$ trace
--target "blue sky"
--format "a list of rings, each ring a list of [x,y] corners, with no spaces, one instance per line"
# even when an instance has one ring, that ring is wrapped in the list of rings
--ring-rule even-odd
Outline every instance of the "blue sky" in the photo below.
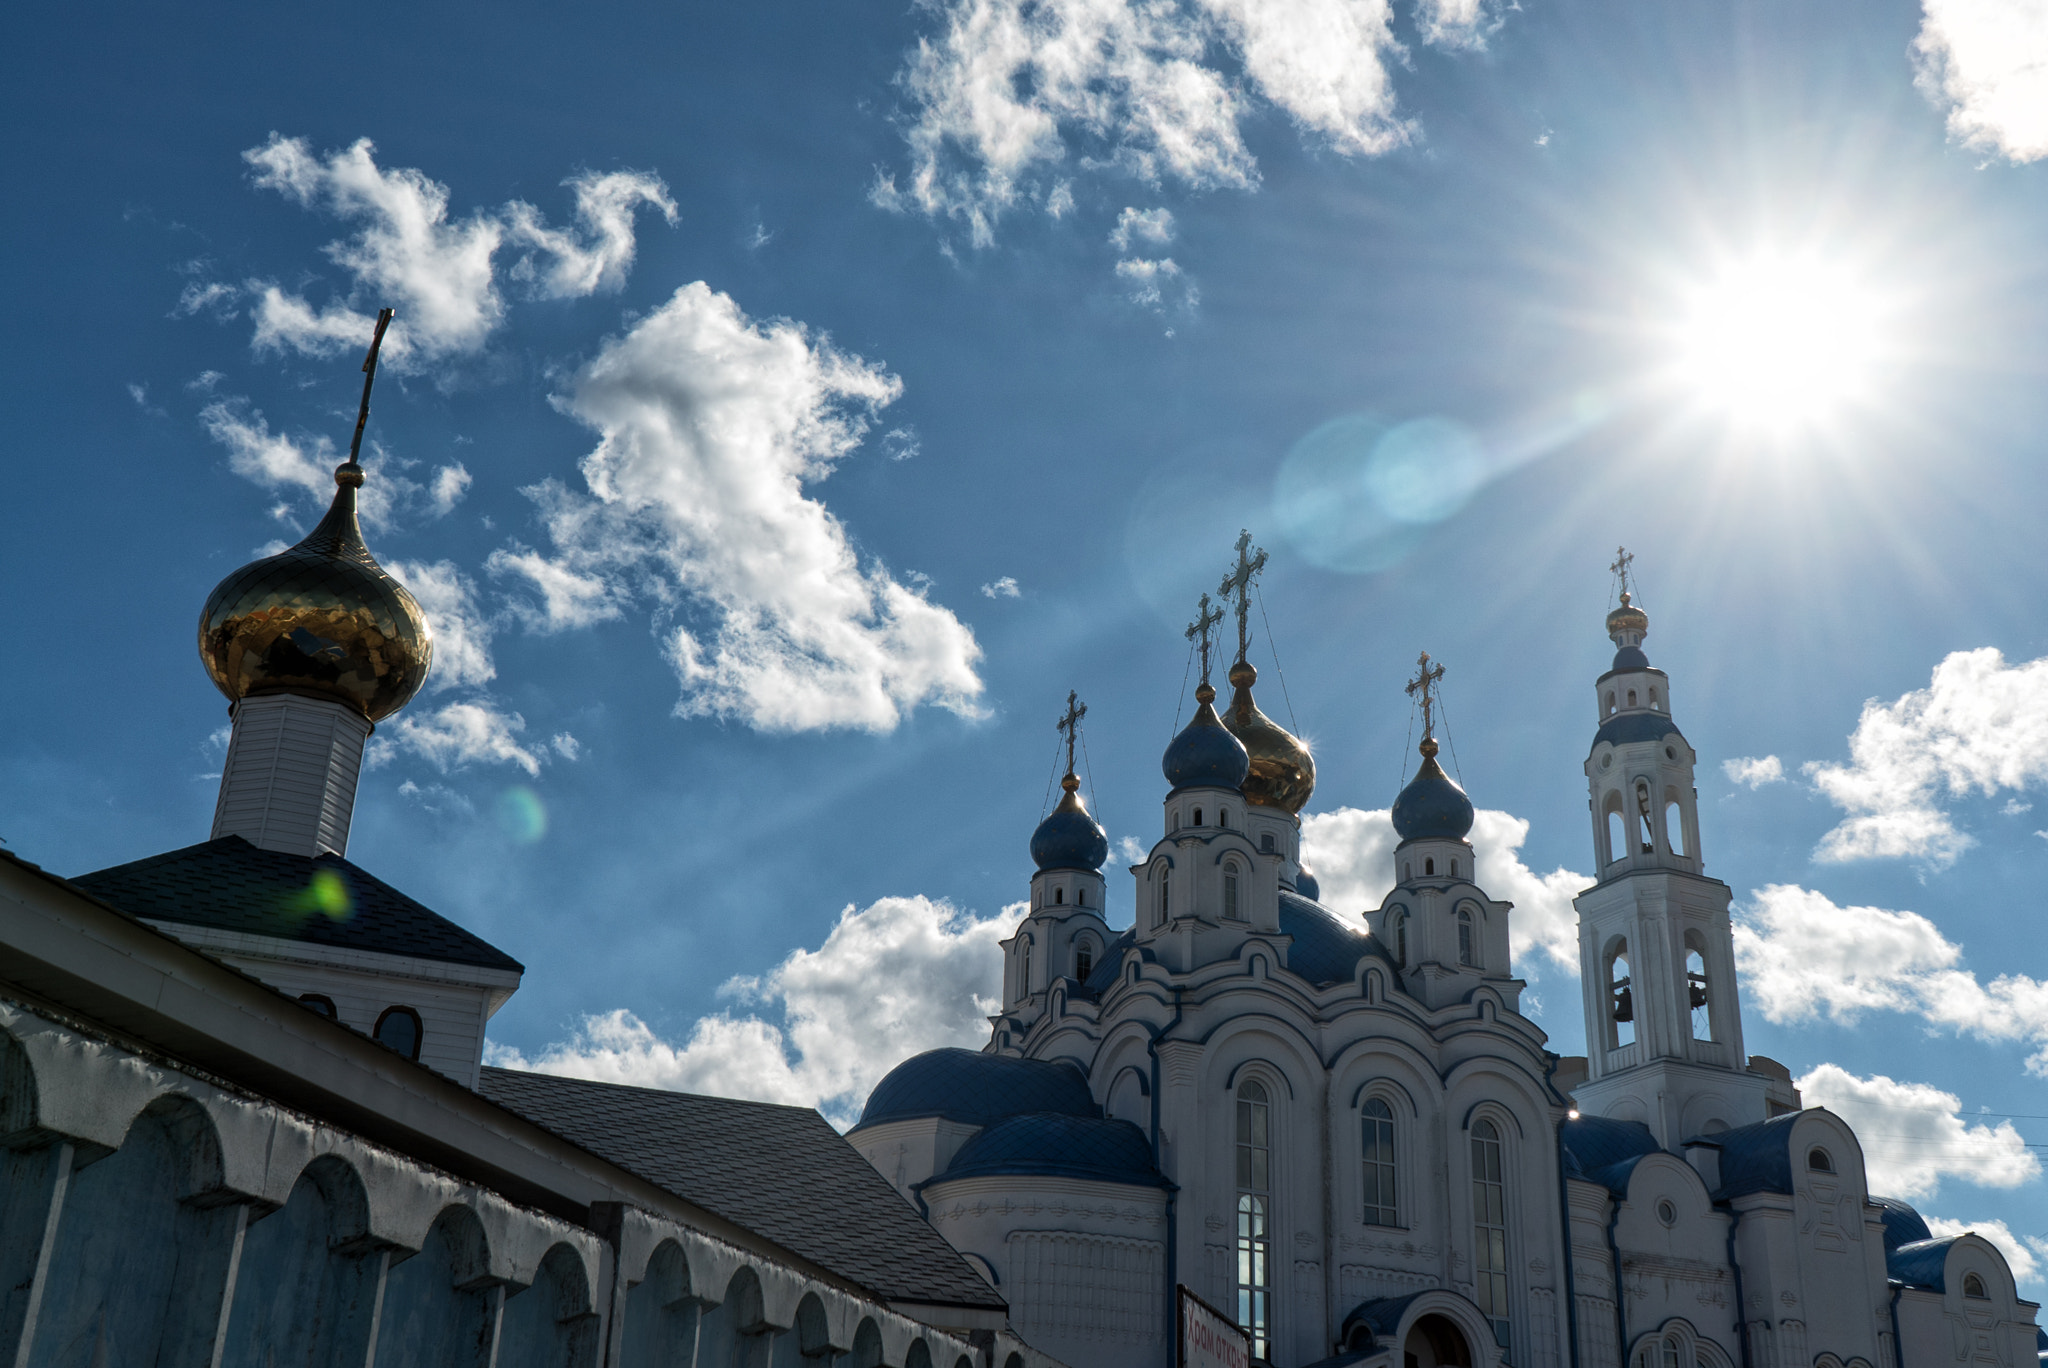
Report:
[[[2029,1144],[2048,1143],[2048,944],[2039,932],[2048,838],[2048,648],[2041,611],[2048,119],[2044,21],[2020,0],[1648,6],[1331,0],[1315,5],[938,0],[929,6],[49,8],[8,17],[5,410],[13,453],[0,527],[13,639],[0,834],[23,857],[75,874],[204,838],[226,716],[192,646],[197,608],[222,574],[309,526],[352,414],[365,312],[400,311],[372,423],[371,546],[422,595],[441,635],[436,680],[374,743],[350,857],[508,949],[530,972],[491,1032],[506,1059],[848,1108],[903,1053],[976,1035],[1070,687],[1088,700],[1088,790],[1113,839],[1150,843],[1188,657],[1180,631],[1243,526],[1271,551],[1255,651],[1265,708],[1314,740],[1320,770],[1309,841],[1346,912],[1369,899],[1412,720],[1400,687],[1422,648],[1443,661],[1458,770],[1480,806],[1488,887],[1520,904],[1518,955],[1556,1049],[1581,1049],[1575,973],[1551,954],[1591,856],[1582,785],[1616,544],[1631,546],[1679,721],[1702,756],[1703,855],[1738,897],[1750,1049],[1782,1060],[1891,1156],[1883,1178],[1948,1220],[1997,1219],[2033,1295],[2048,1264],[2048,1193]]]

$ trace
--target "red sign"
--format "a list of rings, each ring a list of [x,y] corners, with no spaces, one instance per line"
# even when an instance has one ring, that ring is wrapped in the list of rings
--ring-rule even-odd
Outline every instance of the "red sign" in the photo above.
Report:
[[[1234,1322],[1197,1297],[1184,1286],[1177,1288],[1178,1318],[1178,1368],[1249,1368],[1251,1361],[1249,1337]]]

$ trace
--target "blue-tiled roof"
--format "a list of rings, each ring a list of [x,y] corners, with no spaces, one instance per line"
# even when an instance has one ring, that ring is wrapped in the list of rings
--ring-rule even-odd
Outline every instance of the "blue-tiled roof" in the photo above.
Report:
[[[1657,711],[1618,714],[1603,723],[1596,733],[1593,744],[1594,749],[1604,742],[1619,745],[1632,742],[1653,741],[1668,735],[1678,734],[1679,730],[1668,714]]]
[[[1887,1251],[1887,1270],[1890,1279],[1912,1286],[1945,1293],[1945,1265],[1949,1250],[1960,1236],[1951,1236],[1941,1238],[1918,1240]]]
[[[962,1147],[944,1173],[928,1182],[935,1184],[973,1176],[1000,1175],[1049,1175],[1152,1187],[1171,1186],[1157,1170],[1145,1134],[1127,1121],[1058,1114],[1030,1114],[1010,1117],[977,1134]]]
[[[1625,646],[1618,650],[1612,663],[1610,673],[1626,671],[1646,670],[1650,667],[1646,655],[1639,647]]]
[[[233,835],[73,878],[72,883],[132,916],[340,948],[523,972],[520,962],[343,858],[331,853],[310,857],[260,848]]]
[[[1370,1300],[1362,1303],[1348,1313],[1343,1322],[1344,1338],[1349,1339],[1349,1330],[1361,1323],[1370,1329],[1376,1339],[1391,1335],[1398,1329],[1400,1320],[1409,1305],[1423,1293],[1415,1292],[1403,1296]]]
[[[1800,1115],[1796,1112],[1728,1131],[1715,1137],[1720,1146],[1721,1187],[1714,1195],[1717,1201],[1761,1191],[1792,1193],[1790,1134]]]
[[[1872,1196],[1870,1202],[1879,1207],[1884,1230],[1884,1244],[1888,1253],[1906,1244],[1932,1239],[1931,1231],[1922,1217],[1910,1204],[1895,1198]]]
[[[1092,997],[1097,998],[1114,986],[1123,970],[1124,957],[1136,945],[1137,929],[1133,927],[1125,930],[1109,945],[1083,985],[1083,990]]]
[[[1566,1121],[1562,1128],[1563,1158],[1568,1176],[1600,1182],[1618,1195],[1625,1193],[1629,1176],[1639,1159],[1660,1149],[1652,1132],[1644,1123],[1601,1117],[1583,1116]]]
[[[855,1130],[889,1121],[933,1117],[981,1127],[1022,1113],[1051,1113],[1079,1117],[1100,1117],[1085,1076],[1074,1064],[983,1054],[958,1047],[928,1051],[901,1063],[874,1088]]]
[[[1335,913],[1308,898],[1282,888],[1279,894],[1279,930],[1294,939],[1288,954],[1289,971],[1316,985],[1345,981],[1353,976],[1361,958],[1370,955],[1392,962],[1384,947],[1366,930],[1362,922],[1354,926]]]
[[[1226,729],[1211,705],[1204,702],[1189,725],[1171,741],[1162,758],[1162,772],[1173,789],[1194,786],[1240,788],[1249,772],[1249,755],[1242,743]]]

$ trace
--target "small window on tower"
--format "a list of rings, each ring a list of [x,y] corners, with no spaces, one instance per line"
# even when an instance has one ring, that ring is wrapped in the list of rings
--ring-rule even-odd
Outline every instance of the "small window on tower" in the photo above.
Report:
[[[1092,944],[1084,942],[1076,949],[1075,974],[1076,979],[1084,983],[1090,978],[1094,965],[1094,954]]]
[[[1425,877],[1434,876],[1435,872],[1433,857],[1425,859]]]
[[[1606,697],[1606,705],[1605,712],[1610,715],[1613,714],[1616,708],[1616,696],[1613,691],[1609,691]]]
[[[1659,702],[1656,690],[1653,688],[1648,691],[1649,706],[1654,710],[1659,709]]]
[[[1988,1300],[1989,1296],[1986,1285],[1981,1277],[1976,1272],[1970,1272],[1965,1275],[1963,1283],[1963,1295],[1967,1298],[1977,1300]]]
[[[1831,1158],[1824,1149],[1816,1147],[1810,1150],[1807,1160],[1809,1170],[1815,1172],[1831,1173],[1835,1172]]]
[[[1263,853],[1271,854],[1275,852],[1275,843],[1273,834],[1269,832],[1261,835],[1261,849]]]
[[[1199,827],[1203,824],[1203,815],[1202,810],[1198,807],[1192,811],[1192,825]]]
[[[1473,919],[1469,910],[1460,909],[1457,919],[1459,963],[1463,966],[1476,966]]]
[[[1226,865],[1224,869],[1224,908],[1223,915],[1226,920],[1240,920],[1239,901],[1239,867],[1233,862]]]
[[[1229,814],[1227,809],[1219,810],[1219,826],[1228,830],[1230,824]]]
[[[1635,690],[1632,689],[1627,692],[1627,706],[1633,708],[1637,706],[1637,695]]]
[[[1064,900],[1064,888],[1056,888],[1055,891],[1054,901],[1056,905],[1063,904]]]
[[[1077,905],[1087,907],[1086,887],[1077,889]]]

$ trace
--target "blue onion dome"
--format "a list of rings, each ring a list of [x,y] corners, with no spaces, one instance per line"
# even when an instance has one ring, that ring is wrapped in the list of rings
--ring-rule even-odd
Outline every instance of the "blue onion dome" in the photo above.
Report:
[[[1213,707],[1215,691],[1206,681],[1197,688],[1198,709],[1192,721],[1171,741],[1162,758],[1163,775],[1174,789],[1193,786],[1240,788],[1247,778],[1250,762],[1245,746],[1226,729]]]
[[[1397,797],[1391,812],[1394,828],[1403,841],[1434,838],[1463,840],[1474,823],[1474,806],[1464,791],[1437,764],[1438,742],[1426,736],[1419,747],[1423,762],[1415,776]]]
[[[433,634],[411,593],[377,563],[364,542],[357,517],[357,491],[364,479],[363,467],[350,460],[335,471],[337,489],[329,511],[311,533],[294,546],[236,570],[220,582],[206,601],[199,625],[199,649],[210,677],[231,702],[266,691],[310,693],[338,700],[374,723],[401,709],[419,691],[431,667]]]
[[[1319,882],[1305,865],[1298,870],[1293,882],[1295,891],[1301,896],[1314,901],[1320,902],[1320,891]]]
[[[1233,698],[1223,718],[1225,726],[1247,750],[1250,769],[1241,789],[1250,804],[1279,808],[1291,814],[1298,814],[1312,795],[1315,782],[1315,765],[1306,745],[1264,715],[1253,699],[1251,687],[1257,680],[1257,670],[1242,658],[1231,667],[1228,678],[1234,689]]]
[[[1106,832],[1090,815],[1078,794],[1079,780],[1070,770],[1062,779],[1063,797],[1052,813],[1041,822],[1031,837],[1030,852],[1038,870],[1061,869],[1099,870],[1109,855]]]
[[[1650,665],[1646,655],[1638,646],[1625,646],[1616,652],[1611,669],[1615,671],[1648,669]]]

